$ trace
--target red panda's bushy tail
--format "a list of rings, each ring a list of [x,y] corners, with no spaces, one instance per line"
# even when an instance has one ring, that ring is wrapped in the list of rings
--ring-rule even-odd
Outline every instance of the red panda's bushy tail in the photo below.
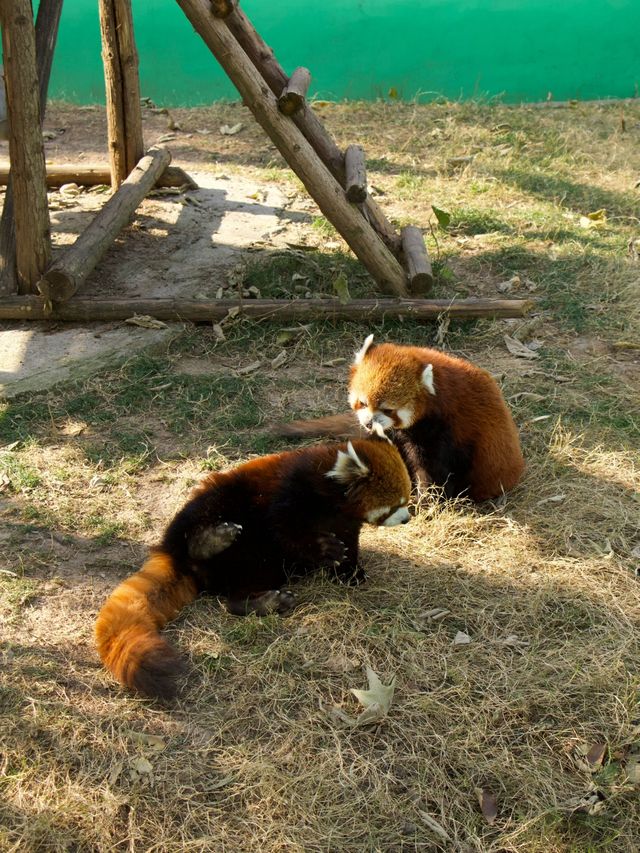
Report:
[[[175,695],[177,679],[185,669],[179,655],[161,638],[159,631],[198,595],[194,578],[177,573],[171,556],[159,551],[150,557],[139,571],[122,582],[109,597],[98,615],[95,632],[99,654],[104,664],[122,684],[151,698],[170,698]]]
[[[274,432],[278,435],[289,437],[301,437],[299,438],[330,436],[345,438],[354,438],[363,437],[364,433],[353,413],[348,413],[328,416],[315,419],[293,421],[288,423],[275,425]]]

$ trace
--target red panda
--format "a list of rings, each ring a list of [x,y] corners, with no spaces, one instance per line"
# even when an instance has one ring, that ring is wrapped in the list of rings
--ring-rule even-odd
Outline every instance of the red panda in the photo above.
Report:
[[[202,591],[224,597],[228,609],[235,614],[287,612],[295,605],[291,591],[281,588],[289,579],[324,567],[345,583],[359,583],[365,576],[358,564],[358,538],[363,523],[392,526],[409,521],[410,477],[398,451],[388,440],[376,437],[342,444],[328,444],[256,458],[229,470],[208,475],[167,527],[161,542],[140,570],[121,583],[109,597],[96,619],[97,650],[104,664],[122,684],[150,697],[169,698],[175,694],[177,678],[184,671],[179,657],[158,632]]]
[[[371,334],[356,355],[350,372],[349,401],[362,428],[387,435],[399,449],[414,482],[421,486],[432,484],[441,487],[446,497],[466,496],[477,502],[497,497],[515,486],[525,469],[517,429],[496,383],[487,372],[471,363],[436,350],[390,343],[374,344]],[[348,423],[345,414],[316,421],[295,422],[279,430],[284,435],[348,434]]]

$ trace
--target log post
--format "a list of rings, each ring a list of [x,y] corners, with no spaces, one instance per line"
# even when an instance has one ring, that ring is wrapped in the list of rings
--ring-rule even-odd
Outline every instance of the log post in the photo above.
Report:
[[[2,39],[10,132],[9,145],[12,176],[12,200],[3,216],[3,238],[0,242],[0,264],[5,282],[5,290],[14,290],[16,278],[19,293],[35,292],[35,285],[48,265],[51,251],[49,217],[47,203],[45,161],[41,127],[40,89],[36,59],[36,40],[30,0],[13,0],[3,6]],[[12,205],[16,239],[12,240],[11,214]],[[13,249],[15,245],[15,278],[13,271]],[[43,93],[46,99],[46,85]]]
[[[88,186],[109,185],[111,178],[111,173],[109,165],[80,163],[70,164],[53,164],[47,163],[46,168],[47,187],[52,188],[59,187],[66,183],[73,182],[81,186]],[[175,166],[168,166],[158,179],[155,187],[185,187],[189,189],[197,189],[199,185],[182,169]],[[0,186],[7,185],[10,171],[9,164],[5,162],[0,162]]]
[[[131,7],[131,0],[99,0],[100,21],[107,107],[108,144],[112,175],[111,180],[112,188],[116,190],[141,158],[144,151],[138,69],[138,56],[135,43]]]
[[[343,186],[339,185],[319,158],[313,148],[297,127],[278,111],[275,96],[242,49],[224,22],[211,16],[207,0],[178,0],[178,3],[239,91],[245,103],[268,134],[289,165],[296,173],[325,216],[332,222],[383,290],[394,295],[407,295],[406,277],[399,263],[358,210],[349,204],[344,195]]]
[[[259,35],[240,7],[226,20],[227,25],[242,48],[263,77],[274,94],[278,97],[287,83],[287,76],[275,58],[272,50]],[[293,121],[340,185],[344,187],[345,175],[344,156],[333,139],[309,105],[305,104],[301,110],[292,116]],[[401,247],[400,237],[375,201],[368,195],[362,209],[362,213],[391,251],[397,255]]]
[[[285,115],[290,116],[298,112],[303,108],[311,79],[311,75],[308,69],[301,67],[297,67],[287,82],[287,83],[278,99],[278,107],[281,113]]]
[[[38,282],[38,289],[49,303],[65,301],[70,298],[99,262],[118,233],[131,218],[133,213],[169,163],[171,156],[168,150],[160,148],[150,150],[140,161],[131,173],[73,245],[66,249]]]
[[[40,122],[44,122],[50,73],[57,36],[63,0],[41,0],[38,10],[35,28],[36,50],[36,62],[39,84]],[[7,186],[0,225],[0,294],[4,292],[13,292],[17,289],[15,229],[14,215],[13,188],[8,166],[4,182]]]
[[[407,269],[410,294],[415,295],[428,294],[433,284],[433,274],[423,234],[417,226],[406,226],[401,229],[401,234],[404,257]]]
[[[349,145],[345,152],[345,191],[347,199],[353,203],[361,203],[365,201],[367,197],[367,185],[366,170],[364,150],[361,145]]]
[[[74,298],[67,302],[54,304],[50,311],[41,297],[14,297],[0,301],[0,320],[46,319],[69,322],[112,321],[126,320],[135,314],[148,315],[160,320],[204,322],[219,321],[227,317],[230,310],[240,308],[240,316],[253,319],[280,321],[303,321],[345,320],[356,321],[380,320],[386,317],[404,317],[419,321],[437,320],[442,315],[457,319],[525,317],[535,305],[531,300],[482,299],[439,300],[419,299],[355,299],[343,305],[338,299],[310,299],[290,300],[266,299],[238,301],[234,300],[196,300],[184,298],[155,298],[88,299]]]

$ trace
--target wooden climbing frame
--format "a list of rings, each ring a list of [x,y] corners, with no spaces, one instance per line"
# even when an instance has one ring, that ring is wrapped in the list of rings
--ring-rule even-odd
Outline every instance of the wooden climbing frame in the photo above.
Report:
[[[45,166],[41,129],[49,76],[63,0],[41,0],[34,26],[30,0],[0,0],[0,7],[9,125],[10,172],[0,176],[8,184],[0,230],[0,319],[50,318],[60,320],[122,319],[140,310],[167,319],[211,320],[238,303],[179,300],[79,300],[74,295],[154,185],[194,185],[183,171],[169,166],[170,154],[165,148],[144,152],[138,67],[130,0],[99,0],[102,52],[106,81],[109,166],[69,172],[69,167]],[[326,217],[333,224],[389,299],[356,300],[342,307],[337,300],[305,301],[303,312],[292,300],[254,300],[241,306],[246,313],[262,317],[367,317],[396,314],[425,318],[447,313],[457,316],[523,316],[531,306],[524,300],[431,300],[423,298],[432,286],[431,265],[421,229],[410,225],[397,232],[368,192],[364,150],[355,143],[342,152],[305,99],[312,75],[300,66],[288,77],[235,0],[175,0],[237,88],[243,100]],[[68,180],[92,185],[109,177],[114,193],[76,243],[52,258],[46,188]]]

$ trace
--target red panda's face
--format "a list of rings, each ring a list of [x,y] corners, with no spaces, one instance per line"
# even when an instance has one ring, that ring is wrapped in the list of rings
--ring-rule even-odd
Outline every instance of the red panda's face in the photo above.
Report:
[[[358,354],[352,367],[349,391],[349,402],[361,425],[371,431],[384,433],[391,429],[407,429],[426,413],[429,395],[435,395],[432,365],[424,365],[409,351],[400,346],[387,344],[372,347],[372,336],[370,336]]]
[[[408,522],[410,518],[407,506],[409,500],[411,487],[409,475],[397,449],[385,439],[365,439],[348,443],[345,451],[339,449],[334,467],[325,475],[342,483],[346,488],[346,496],[355,514],[368,523],[379,526],[393,526]]]

